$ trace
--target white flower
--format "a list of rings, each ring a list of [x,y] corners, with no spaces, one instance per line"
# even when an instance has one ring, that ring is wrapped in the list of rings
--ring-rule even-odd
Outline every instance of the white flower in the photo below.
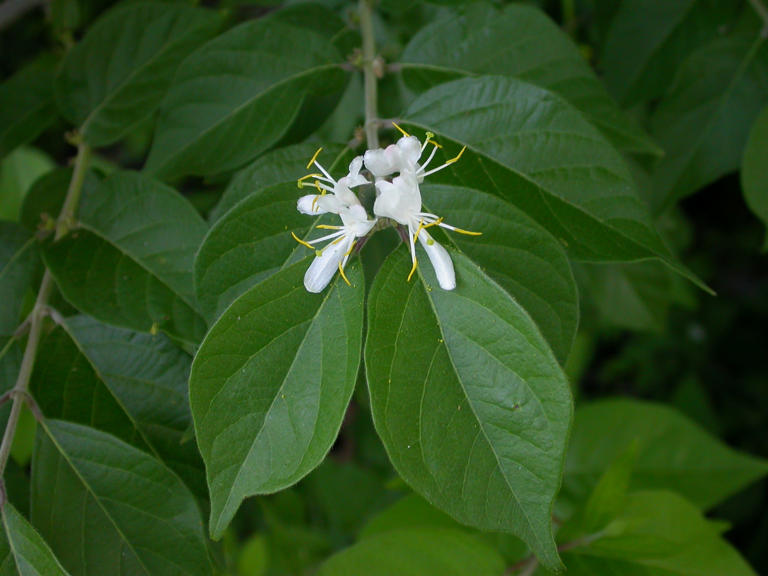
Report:
[[[458,155],[436,168],[427,171],[426,169],[434,157],[437,150],[441,146],[433,140],[434,134],[427,131],[425,140],[422,144],[416,137],[409,134],[393,122],[394,127],[398,129],[403,135],[397,142],[384,149],[368,150],[364,155],[365,166],[376,178],[377,182],[382,178],[389,176],[397,172],[402,173],[406,172],[414,175],[420,183],[426,177],[456,162],[460,159],[466,148],[462,148]],[[434,145],[431,153],[423,164],[418,163],[428,144]]]
[[[292,233],[295,240],[303,245],[316,251],[316,256],[305,274],[304,281],[305,288],[311,293],[319,293],[329,284],[337,269],[346,283],[351,285],[344,272],[344,268],[353,249],[357,238],[367,235],[375,224],[376,220],[369,220],[363,207],[358,204],[347,207],[342,207],[338,213],[341,218],[343,225],[339,226],[323,225],[318,225],[317,228],[335,230],[335,232],[313,240],[307,241],[302,240]],[[327,240],[332,240],[323,248],[317,251],[314,245]]]
[[[359,173],[363,164],[362,156],[355,157],[350,164],[348,174],[337,181],[333,179],[317,160],[317,158],[323,148],[319,148],[307,165],[307,170],[314,164],[320,171],[320,173],[312,173],[300,178],[297,182],[299,188],[304,188],[307,179],[315,178],[314,187],[321,193],[302,196],[297,203],[297,208],[301,213],[313,215],[327,213],[338,213],[344,207],[360,205],[359,200],[351,189],[358,186],[369,183],[367,179]]]
[[[417,172],[404,170],[390,182],[381,179],[375,183],[379,194],[374,205],[374,214],[378,217],[387,217],[407,227],[413,266],[407,280],[410,280],[418,265],[414,243],[418,240],[426,251],[434,269],[440,287],[446,290],[453,290],[456,285],[454,268],[450,256],[445,248],[435,241],[426,229],[433,226],[437,226],[465,234],[476,235],[481,233],[467,231],[444,223],[442,218],[434,214],[421,211],[422,203]]]

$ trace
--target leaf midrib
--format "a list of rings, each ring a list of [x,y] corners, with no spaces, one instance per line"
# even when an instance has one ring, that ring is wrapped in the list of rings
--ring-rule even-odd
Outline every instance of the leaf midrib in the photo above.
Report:
[[[156,62],[169,51],[171,47],[185,40],[191,35],[205,28],[206,24],[201,19],[197,25],[185,31],[182,35],[175,39],[167,39],[162,44],[156,53],[151,56],[148,60],[132,70],[111,92],[107,93],[100,103],[87,115],[81,126],[80,131],[86,133],[90,123],[96,116],[102,110],[115,98],[117,94],[121,91],[136,77]],[[143,2],[127,6],[122,9],[128,11],[133,11],[139,6],[148,6],[153,7],[158,5],[150,2]],[[184,17],[180,12],[173,17],[178,20]],[[127,126],[123,129],[123,133],[131,127]],[[151,116],[150,112],[143,117]]]
[[[188,139],[184,146],[175,150],[173,154],[168,156],[161,164],[155,164],[149,172],[154,173],[158,173],[165,169],[200,141],[211,133],[232,120],[235,116],[255,103],[271,92],[295,81],[300,80],[306,76],[314,75],[326,70],[337,69],[341,69],[341,63],[337,63],[326,64],[309,68],[297,74],[288,76],[277,82],[272,84],[267,88],[254,94],[244,102],[233,109],[227,114],[201,131],[196,133],[193,137]],[[306,93],[301,93],[302,100],[306,97]]]
[[[58,452],[76,476],[82,485],[97,504],[106,518],[107,518],[121,539],[128,547],[147,576],[151,575],[141,556],[137,552],[133,545],[123,532],[119,525],[108,512],[99,498],[74,464],[67,453],[59,443],[57,438],[50,431],[45,422],[39,422],[40,426],[45,430],[46,435],[55,447]]]
[[[465,397],[480,430],[496,461],[497,465],[505,484],[524,516],[531,533],[538,543],[542,551],[548,548],[540,538],[532,522],[527,509],[520,500],[515,490],[510,484],[501,464],[499,456],[484,427],[483,422],[479,417],[467,391],[463,381],[455,364],[447,342],[443,326],[433,300],[430,296],[426,281],[421,270],[417,268],[423,288],[442,338],[442,342],[438,346],[444,348],[451,364],[452,370],[463,391]],[[521,382],[525,383],[534,398],[541,404],[539,397],[531,390],[527,380],[520,378]],[[492,280],[483,274],[491,283],[506,294],[508,294]],[[554,497],[550,506],[550,512],[554,502]],[[542,406],[542,412],[547,415]],[[529,340],[530,346],[535,347]]]

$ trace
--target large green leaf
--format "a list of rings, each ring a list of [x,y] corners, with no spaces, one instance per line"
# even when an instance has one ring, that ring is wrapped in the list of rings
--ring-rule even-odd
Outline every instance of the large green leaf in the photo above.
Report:
[[[603,62],[606,84],[611,91],[622,103],[629,104],[661,96],[668,88],[674,77],[681,62],[695,49],[721,34],[721,29],[729,24],[739,7],[739,3],[731,0],[622,0],[610,26],[604,52]]]
[[[54,222],[60,213],[72,178],[73,171],[71,167],[53,169],[35,180],[24,197],[19,216],[19,222],[31,231],[36,231],[42,228],[46,228],[50,231]],[[92,170],[85,173],[83,188],[87,189],[86,196],[91,195],[99,184],[99,180]]]
[[[296,179],[306,173],[306,162],[316,148],[309,152],[310,148],[304,145],[293,147],[269,154],[238,174],[228,189],[232,193],[222,201],[227,203],[239,198],[244,198],[216,221],[204,239],[195,259],[195,286],[198,302],[203,313],[211,320],[215,319],[228,305],[249,288],[280,269],[298,253],[304,254],[304,249],[296,243],[291,234],[301,237],[319,237],[321,233],[313,233],[312,226],[317,219],[297,212],[297,199],[308,191],[297,189]],[[343,154],[341,150],[328,169],[333,172]],[[309,155],[295,156],[300,149],[306,150]],[[330,223],[337,217],[327,216],[321,219]],[[277,162],[271,164],[266,161],[274,157]]]
[[[79,127],[84,139],[93,146],[104,146],[119,140],[135,125],[152,115],[160,104],[180,63],[192,49],[210,37],[218,26],[219,21],[215,13],[177,3],[149,2],[122,3],[101,17],[88,31],[82,41],[69,51],[56,78],[55,85],[57,102],[64,116]]]
[[[600,326],[662,332],[666,326],[669,310],[674,303],[689,304],[683,281],[668,268],[657,261],[650,260],[637,262],[601,264],[573,263],[576,277],[578,281],[583,304],[588,313],[594,314]]]
[[[147,171],[170,177],[185,174],[209,175],[219,173],[236,168],[278,142],[290,127],[308,93],[314,94],[343,86],[344,74],[340,67],[341,57],[327,38],[303,28],[297,28],[274,18],[266,18],[241,24],[204,45],[182,64],[162,108],[154,140],[146,166]]]
[[[353,286],[347,286],[338,277],[321,295],[309,294],[301,282],[309,261],[305,259],[256,284],[232,303],[209,331],[195,358],[190,378],[190,398],[199,448],[205,461],[211,498],[210,531],[214,538],[220,537],[245,496],[274,492],[295,483],[321,462],[335,440],[356,381],[361,351],[364,285],[359,262],[349,264],[346,273]]]
[[[654,192],[653,206],[660,211],[676,200],[692,193],[727,173],[738,170],[751,127],[768,100],[768,45],[764,36],[746,36],[716,39],[690,56],[683,65],[670,92],[656,110],[652,119],[652,129],[666,153],[653,174]],[[707,74],[701,74],[701,69],[707,69]]]
[[[80,211],[79,227],[57,242],[46,247],[44,253],[46,262],[64,296],[80,310],[102,321],[148,332],[155,326],[189,342],[198,342],[205,330],[205,324],[196,311],[192,272],[194,255],[206,231],[206,224],[190,204],[174,190],[147,177],[131,172],[118,172],[93,190],[85,188]]]
[[[122,440],[154,454],[180,475],[199,494],[205,491],[201,460],[192,442],[181,443],[184,433],[192,425],[188,402],[187,382],[191,359],[161,334],[152,336],[102,324],[86,316],[78,316],[67,319],[43,341],[39,354],[46,362],[37,363],[31,381],[31,390],[46,417],[84,424],[114,435]]]
[[[592,71],[577,47],[564,32],[539,9],[515,3],[500,10],[489,4],[478,2],[470,5],[463,11],[429,24],[411,39],[401,57],[404,77],[409,84],[421,89],[465,75],[484,74],[500,74],[514,76],[557,93],[579,110],[619,148],[624,151],[658,155],[662,152],[634,121],[624,114]]]
[[[650,491],[630,494],[623,510],[600,534],[587,536],[586,540],[563,554],[563,559],[570,576],[593,576],[597,574],[619,574],[628,576],[757,576],[739,554],[720,534],[721,526],[707,520],[697,508],[676,494],[660,491]]]
[[[369,576],[462,576],[469,574],[476,576],[498,576],[504,572],[504,561],[500,554],[489,545],[464,532],[447,529],[421,527],[412,529],[389,531],[369,537],[329,558],[318,570],[317,576],[358,576],[362,574]]]
[[[765,107],[752,127],[742,161],[741,170],[741,179],[744,196],[748,205],[752,211],[764,224],[768,225],[768,175],[765,169],[765,160],[768,156],[768,107]],[[765,244],[768,248],[768,238]]]
[[[666,406],[631,400],[607,400],[581,406],[577,410],[565,471],[563,496],[567,499],[578,501],[585,499],[607,466],[632,443],[636,442],[638,446],[637,460],[634,465],[631,485],[638,489],[662,489],[676,491],[700,507],[709,508],[768,473],[768,462],[732,450],[682,415]]]
[[[68,576],[68,572],[63,568],[48,546],[42,538],[29,523],[13,506],[10,502],[4,502],[2,508],[3,531],[0,535],[0,576]]]
[[[32,494],[32,523],[41,533],[67,569],[73,573],[98,576],[109,575],[206,575],[211,573],[201,517],[191,493],[176,476],[151,456],[105,433],[77,424],[49,419],[38,431],[33,465]]]
[[[428,210],[445,218],[446,222],[473,231],[482,232],[481,236],[470,237],[459,234],[448,234],[452,242],[516,299],[534,320],[562,364],[566,360],[575,336],[579,315],[579,304],[576,286],[567,257],[561,244],[535,222],[513,206],[483,192],[467,188],[439,185],[424,185],[422,189],[424,203]]]
[[[37,179],[54,168],[55,164],[51,158],[43,151],[32,147],[23,146],[15,150],[0,162],[0,220],[19,221],[20,208],[28,192]]]
[[[33,140],[57,118],[52,89],[54,75],[57,63],[54,58],[46,56],[35,61],[22,69],[0,86],[0,159],[18,146]]]
[[[222,217],[239,202],[252,194],[269,187],[283,183],[293,183],[295,188],[296,181],[301,177],[307,174],[306,163],[316,151],[318,147],[316,143],[301,143],[272,151],[263,155],[235,175],[225,190],[220,201],[210,214],[210,220],[215,221]],[[323,152],[320,160],[327,169],[331,171],[336,167],[341,165],[340,158],[346,149],[341,145],[332,143],[323,145]],[[334,159],[327,162],[327,158]]]
[[[653,225],[646,206],[637,195],[633,179],[621,156],[580,113],[555,94],[517,79],[487,76],[453,81],[434,88],[419,97],[405,114],[405,122],[440,134],[469,148],[460,160],[439,175],[443,181],[450,180],[494,194],[523,210],[562,242],[573,258],[591,261],[622,261],[656,257],[690,278],[690,274],[674,261]]]
[[[462,254],[452,252],[458,286],[453,292],[440,289],[422,250],[418,277],[407,283],[411,259],[403,247],[388,258],[379,272],[370,293],[365,359],[374,423],[395,468],[412,487],[434,505],[468,525],[482,529],[515,533],[528,543],[545,565],[554,568],[560,565],[551,530],[551,511],[560,483],[566,444],[572,413],[572,402],[566,378],[536,325],[515,300]]]
[[[40,267],[39,255],[34,237],[27,231],[17,224],[5,221],[0,221],[0,300],[3,304],[0,308],[0,336],[11,336],[22,321],[21,314],[25,296],[32,287],[32,283]]]

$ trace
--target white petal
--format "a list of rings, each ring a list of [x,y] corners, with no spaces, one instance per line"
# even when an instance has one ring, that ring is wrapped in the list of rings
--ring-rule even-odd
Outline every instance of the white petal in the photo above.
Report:
[[[453,290],[456,286],[455,273],[451,258],[447,250],[438,243],[423,228],[419,234],[419,241],[425,249],[434,269],[440,287],[445,290]]]
[[[401,224],[408,225],[421,208],[421,197],[416,178],[410,174],[401,173],[398,177],[394,178],[392,182],[380,181],[375,184],[379,193],[374,205],[374,214],[379,217],[391,218]]]
[[[401,162],[400,151],[395,145],[391,145],[384,149],[367,150],[364,155],[364,162],[367,169],[377,178],[389,176],[400,169]]]
[[[357,156],[350,162],[349,167],[349,176],[354,177],[358,175],[362,167],[363,163],[363,156]]]
[[[335,194],[326,194],[317,196],[317,205],[320,210],[314,213],[324,213],[328,212],[338,214],[345,205]]]
[[[402,164],[412,170],[416,170],[417,163],[421,155],[421,144],[415,136],[409,136],[398,139],[397,146],[400,151]]]
[[[310,215],[321,214],[327,212],[327,210],[322,208],[317,200],[320,195],[313,194],[311,195],[302,196],[297,202],[297,210],[301,213]]]
[[[332,279],[335,274],[338,270],[339,264],[342,260],[354,241],[354,235],[346,235],[338,242],[327,245],[322,251],[320,256],[316,256],[312,263],[305,273],[304,282],[306,290],[312,293],[318,293],[325,289]]]

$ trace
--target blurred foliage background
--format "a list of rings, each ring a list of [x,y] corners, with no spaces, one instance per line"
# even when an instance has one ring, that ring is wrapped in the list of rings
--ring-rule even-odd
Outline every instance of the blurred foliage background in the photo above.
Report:
[[[607,267],[581,265],[575,270],[583,294],[581,327],[568,367],[578,401],[615,395],[651,399],[671,404],[733,447],[768,459],[768,435],[765,430],[768,409],[768,262],[764,249],[765,227],[746,206],[738,175],[731,174],[715,181],[662,216],[659,225],[682,259],[718,293],[713,298],[650,262]],[[218,554],[236,574],[261,574],[265,557],[269,558],[269,574],[296,573],[350,542],[368,519],[396,499],[403,486],[396,478],[369,420],[364,390],[359,390],[331,458],[297,486],[273,496],[245,501]],[[0,80],[4,80],[43,52],[62,54],[95,18],[114,3],[104,0],[53,0],[4,25],[0,37]],[[49,125],[34,142],[4,157],[0,166],[0,219],[16,219],[22,198],[40,175],[67,162],[72,150],[63,137],[67,125],[61,120]],[[768,571],[768,481],[762,480],[718,507],[712,515],[730,521],[735,528],[727,534],[760,574]],[[578,42],[586,58],[600,74],[604,63],[601,56],[619,0],[544,0],[532,3],[542,8]],[[421,3],[404,0],[381,0],[376,23],[381,53],[387,61],[394,63],[411,34],[439,15],[450,0]],[[107,173],[113,165],[140,168],[150,143],[151,125],[139,126],[123,143],[102,151],[94,164]],[[345,102],[363,100],[359,78],[351,83],[340,105],[318,134],[336,142],[352,138],[361,121],[361,106],[345,106]],[[14,459],[8,469],[10,493],[25,482],[35,423],[28,417],[14,444]],[[188,178],[180,187],[204,215],[213,207],[223,191],[223,183]],[[268,12],[276,2],[224,0],[201,3],[221,10],[232,23]],[[381,83],[382,117],[397,116],[410,96],[396,74],[385,76]],[[632,108],[638,119],[644,122],[657,102],[653,98]],[[329,0],[323,3],[354,19],[352,3]],[[646,166],[636,166],[641,187]],[[25,499],[21,489],[17,501]]]

